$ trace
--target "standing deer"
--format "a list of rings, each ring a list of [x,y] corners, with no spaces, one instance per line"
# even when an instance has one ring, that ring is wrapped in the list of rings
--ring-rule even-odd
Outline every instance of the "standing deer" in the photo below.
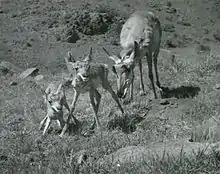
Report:
[[[123,50],[121,51],[119,56],[110,55],[108,51],[103,47],[103,49],[107,54],[109,58],[115,62],[112,68],[113,72],[116,76],[117,80],[117,96],[120,98],[125,98],[127,94],[129,87],[130,89],[130,96],[126,103],[128,103],[133,100],[133,91],[134,73],[134,69],[137,63],[139,65],[140,75],[140,87],[142,90],[140,93],[141,95],[145,94],[144,83],[143,84],[142,59],[145,55],[147,59],[148,69],[148,75],[151,83],[155,98],[157,98],[156,90],[155,89],[152,67],[154,63],[154,67],[156,76],[156,84],[160,91],[161,91],[159,79],[158,75],[157,62],[157,58],[160,50],[160,46],[162,34],[162,31],[159,19],[151,12],[146,12],[138,11],[133,13],[125,23],[122,28],[120,35],[120,43]]]
[[[75,75],[72,79],[72,84],[74,92],[74,95],[70,110],[70,114],[60,136],[62,137],[66,130],[70,119],[70,115],[74,112],[76,104],[77,101],[80,95],[80,94],[84,93],[89,92],[90,101],[93,108],[95,114],[93,123],[91,127],[93,130],[96,124],[98,130],[99,128],[100,130],[100,125],[98,117],[98,111],[101,99],[101,95],[98,91],[97,89],[100,85],[111,94],[112,97],[117,104],[122,114],[124,114],[124,111],[121,105],[117,96],[113,90],[108,79],[108,73],[109,71],[107,65],[98,63],[92,63],[92,49],[91,47],[89,53],[83,61],[76,61],[73,57],[71,53],[72,52],[68,52],[68,57],[69,58],[65,57],[65,61],[67,65],[68,70],[70,73],[74,73]]]

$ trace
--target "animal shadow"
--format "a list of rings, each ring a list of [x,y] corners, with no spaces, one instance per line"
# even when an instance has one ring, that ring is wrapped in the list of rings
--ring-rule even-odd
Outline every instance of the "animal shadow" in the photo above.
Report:
[[[179,99],[182,98],[192,98],[196,96],[196,94],[197,96],[200,90],[201,90],[200,87],[190,86],[179,86],[181,87],[174,88],[164,87],[160,87],[162,88],[161,97],[164,98],[170,98],[174,97]]]
[[[68,127],[66,132],[70,135],[77,134],[81,132],[82,130],[82,123],[78,121],[76,122],[78,123],[73,122],[69,123]]]

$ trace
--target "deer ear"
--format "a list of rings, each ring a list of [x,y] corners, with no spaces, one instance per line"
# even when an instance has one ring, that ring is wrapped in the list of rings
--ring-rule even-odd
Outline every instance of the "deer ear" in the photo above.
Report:
[[[58,93],[62,92],[63,88],[63,84],[62,83],[60,84],[59,85],[57,89],[56,93]]]
[[[84,60],[85,61],[91,61],[92,59],[92,48],[91,46],[88,54]]]
[[[76,62],[76,61],[72,55],[72,54],[69,50],[68,53],[68,59],[67,57],[68,62]]]
[[[118,76],[115,66],[113,64],[112,68],[112,72],[118,77]]]

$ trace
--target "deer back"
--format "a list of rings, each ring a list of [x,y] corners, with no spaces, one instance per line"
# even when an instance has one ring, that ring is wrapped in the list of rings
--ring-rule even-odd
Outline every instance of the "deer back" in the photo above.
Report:
[[[130,16],[123,26],[121,31],[120,38],[120,43],[123,48],[126,49],[132,48],[135,40],[138,44],[139,44],[140,48],[148,46],[153,46],[153,48],[158,47],[159,44],[160,46],[161,32],[161,28],[159,20],[152,12],[138,11],[137,11]]]

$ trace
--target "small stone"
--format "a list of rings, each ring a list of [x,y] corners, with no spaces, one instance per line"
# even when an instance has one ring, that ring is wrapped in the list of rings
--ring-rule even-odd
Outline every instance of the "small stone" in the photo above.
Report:
[[[13,64],[9,62],[5,61],[1,61],[0,66],[0,71],[4,74],[10,73],[13,74],[19,73],[21,70]]]
[[[10,86],[14,86],[18,84],[16,81],[13,81],[9,83]]]
[[[19,77],[21,79],[23,79],[29,76],[36,76],[39,70],[38,68],[29,68],[27,69],[20,74]]]
[[[40,81],[44,79],[44,76],[42,75],[38,75],[33,79],[36,81]]]
[[[160,102],[161,105],[168,105],[170,102],[166,99],[161,99]]]
[[[82,151],[84,152],[78,157],[77,163],[78,165],[82,165],[84,161],[85,162],[87,158],[86,152]]]
[[[29,47],[32,47],[32,44],[28,42],[25,44]]]
[[[172,3],[169,1],[166,3],[167,7],[172,7]]]
[[[218,41],[220,41],[220,30],[218,28],[213,34],[214,39]]]
[[[163,31],[168,32],[175,32],[175,26],[172,24],[165,24],[163,28]]]
[[[215,87],[215,89],[220,89],[220,84],[216,84]]]
[[[210,52],[211,50],[210,46],[201,44],[197,44],[195,47],[195,52],[198,53],[203,52],[201,53],[206,52]]]
[[[170,9],[170,7],[166,9],[166,13],[170,13],[173,14],[177,12],[177,10],[176,9],[171,7]]]

